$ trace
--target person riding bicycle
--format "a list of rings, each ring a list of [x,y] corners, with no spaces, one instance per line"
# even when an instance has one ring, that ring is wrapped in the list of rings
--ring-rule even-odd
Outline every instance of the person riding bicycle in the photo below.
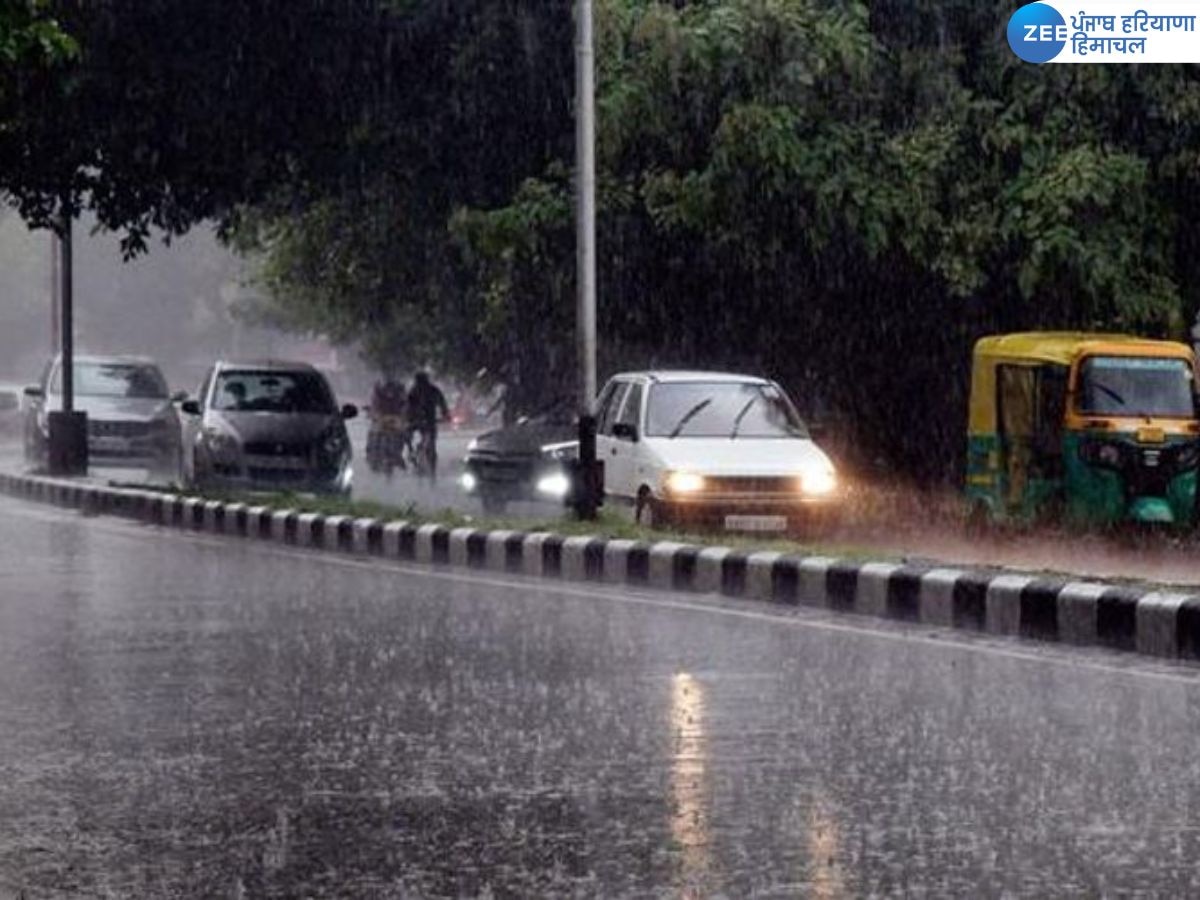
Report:
[[[422,437],[429,465],[429,474],[436,479],[437,457],[437,427],[439,422],[449,418],[449,410],[444,394],[430,379],[426,372],[420,370],[415,377],[413,386],[408,395],[408,410],[409,424],[414,435],[419,433]]]
[[[407,392],[402,381],[396,378],[393,369],[384,370],[382,379],[373,387],[371,406],[372,425],[368,437],[368,462],[373,463],[372,468],[389,472],[393,467],[406,469],[405,454],[411,451],[410,430],[405,419],[407,408]]]

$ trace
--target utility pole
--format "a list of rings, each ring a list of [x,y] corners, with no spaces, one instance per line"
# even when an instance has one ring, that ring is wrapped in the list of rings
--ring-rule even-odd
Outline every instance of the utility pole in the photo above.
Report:
[[[58,236],[60,285],[59,290],[59,324],[61,355],[59,369],[62,403],[62,410],[46,410],[49,429],[48,468],[52,475],[75,475],[86,474],[88,464],[87,421],[86,413],[74,411],[74,362],[72,216],[64,210]],[[42,402],[49,400],[48,391]]]
[[[577,325],[576,342],[577,346],[579,427],[579,459],[574,495],[574,506],[579,519],[595,519],[603,488],[603,476],[596,459],[596,422],[592,412],[596,393],[596,302],[594,49],[592,0],[576,0],[576,110]]]
[[[60,320],[60,289],[61,285],[59,239],[56,233],[51,232],[50,239],[50,286],[51,308],[51,352],[58,352],[61,343]]]

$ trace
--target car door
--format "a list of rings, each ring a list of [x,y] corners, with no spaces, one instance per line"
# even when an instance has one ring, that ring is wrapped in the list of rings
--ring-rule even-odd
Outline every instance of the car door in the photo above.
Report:
[[[180,411],[181,449],[181,459],[182,479],[189,484],[195,481],[196,474],[196,446],[200,439],[203,429],[204,416],[207,411],[208,397],[213,377],[213,370],[209,370],[204,379],[195,398],[200,414],[192,415]]]
[[[623,496],[612,467],[617,448],[612,430],[628,389],[628,381],[614,378],[605,387],[601,393],[597,405],[597,458],[605,463],[605,491],[607,495],[616,497]]]
[[[634,380],[629,383],[613,423],[613,441],[607,465],[611,466],[613,474],[612,479],[620,496],[635,499],[642,481],[638,472],[642,446],[641,439],[642,413],[645,391],[644,384],[639,380]],[[616,434],[619,425],[635,428],[636,439],[629,436],[627,430],[621,435]]]

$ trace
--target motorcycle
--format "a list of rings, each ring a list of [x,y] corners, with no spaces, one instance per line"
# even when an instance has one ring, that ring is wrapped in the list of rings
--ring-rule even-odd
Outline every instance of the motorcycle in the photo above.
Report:
[[[368,466],[373,473],[383,474],[390,479],[395,469],[405,470],[407,467],[406,458],[412,453],[410,432],[403,417],[392,415],[373,415],[367,439],[366,456]]]

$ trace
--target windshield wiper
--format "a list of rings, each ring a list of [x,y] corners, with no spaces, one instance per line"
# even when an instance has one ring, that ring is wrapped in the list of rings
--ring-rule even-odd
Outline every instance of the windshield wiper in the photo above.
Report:
[[[1092,379],[1090,383],[1093,387],[1097,388],[1110,397],[1122,406],[1126,406],[1127,402],[1123,396],[1115,390],[1101,382]]]
[[[732,430],[729,436],[731,440],[736,438],[740,427],[741,422],[752,407],[760,397],[756,394],[744,405],[735,418]]]
[[[711,404],[713,398],[709,397],[701,401],[691,408],[679,421],[672,431],[668,435],[669,438],[676,438],[687,424],[704,409]]]

